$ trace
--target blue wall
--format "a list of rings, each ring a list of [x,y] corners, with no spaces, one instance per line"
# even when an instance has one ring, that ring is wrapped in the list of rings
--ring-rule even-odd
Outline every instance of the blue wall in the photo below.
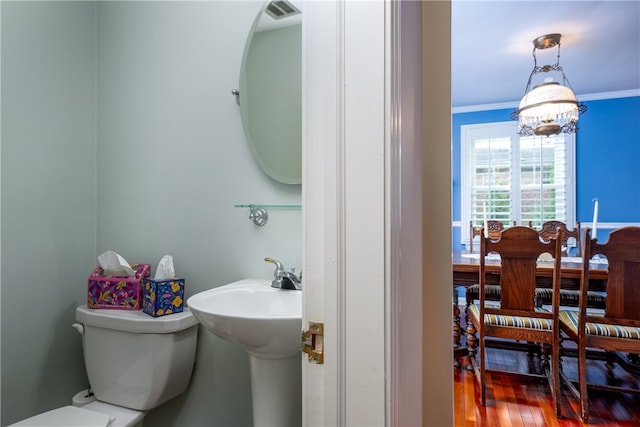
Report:
[[[598,236],[600,241],[606,241],[610,229],[606,229],[607,223],[640,223],[640,96],[584,102],[589,109],[580,119],[576,142],[576,168],[577,178],[576,185],[577,221],[591,224],[593,213],[592,198],[597,197],[599,201],[599,227]],[[452,115],[452,171],[453,221],[459,223],[461,214],[460,201],[460,129],[461,125],[508,121],[513,108],[487,111],[457,113]],[[460,226],[453,226],[453,249],[458,250],[465,248],[460,242]]]

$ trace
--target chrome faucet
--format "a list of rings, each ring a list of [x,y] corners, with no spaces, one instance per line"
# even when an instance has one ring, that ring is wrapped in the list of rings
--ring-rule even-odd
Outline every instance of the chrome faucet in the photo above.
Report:
[[[295,274],[295,269],[292,268],[291,271],[286,271],[281,263],[277,260],[267,257],[263,260],[275,264],[276,266],[274,273],[274,278],[271,286],[275,288],[285,289],[292,290],[301,290],[302,272],[299,276]]]

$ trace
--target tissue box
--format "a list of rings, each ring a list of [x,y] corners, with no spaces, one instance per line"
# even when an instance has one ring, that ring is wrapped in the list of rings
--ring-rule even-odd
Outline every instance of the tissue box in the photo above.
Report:
[[[142,307],[142,300],[143,296],[142,285],[142,280],[150,274],[150,264],[141,264],[130,264],[135,271],[134,277],[108,276],[104,276],[102,266],[97,266],[88,278],[88,292],[87,307],[95,309],[113,309],[140,310]]]
[[[162,280],[156,280],[147,278],[144,281],[143,289],[144,299],[143,311],[152,316],[157,317],[174,313],[179,313],[183,311],[184,301],[184,296],[185,278],[177,278]]]

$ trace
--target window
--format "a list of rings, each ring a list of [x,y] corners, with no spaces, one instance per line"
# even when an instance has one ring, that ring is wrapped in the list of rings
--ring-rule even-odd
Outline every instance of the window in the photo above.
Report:
[[[469,243],[469,220],[480,227],[486,219],[494,219],[502,221],[507,226],[515,223],[527,225],[531,222],[534,227],[540,227],[543,222],[550,220],[564,221],[570,228],[575,222],[575,134],[545,137],[518,137],[516,121],[461,126],[461,205],[462,243]]]

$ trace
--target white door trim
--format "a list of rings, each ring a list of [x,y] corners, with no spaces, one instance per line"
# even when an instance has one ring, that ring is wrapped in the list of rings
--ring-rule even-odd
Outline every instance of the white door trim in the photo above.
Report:
[[[304,296],[303,326],[310,320],[325,323],[325,363],[321,366],[310,365],[303,361],[303,421],[305,425],[384,425],[386,410],[385,333],[386,292],[385,225],[386,119],[386,102],[385,24],[387,3],[382,1],[364,2],[306,2],[303,20],[303,101],[304,177],[303,182],[305,291]]]
[[[450,34],[450,5],[448,1],[402,2],[375,0],[364,2],[336,1],[307,1],[303,22],[303,194],[304,260],[303,323],[310,321],[325,323],[324,365],[312,365],[303,360],[303,426],[452,425],[453,417],[451,342],[450,232],[450,79],[450,45],[431,46],[432,40],[443,40],[442,33]],[[424,53],[418,39],[427,42],[428,53]]]

